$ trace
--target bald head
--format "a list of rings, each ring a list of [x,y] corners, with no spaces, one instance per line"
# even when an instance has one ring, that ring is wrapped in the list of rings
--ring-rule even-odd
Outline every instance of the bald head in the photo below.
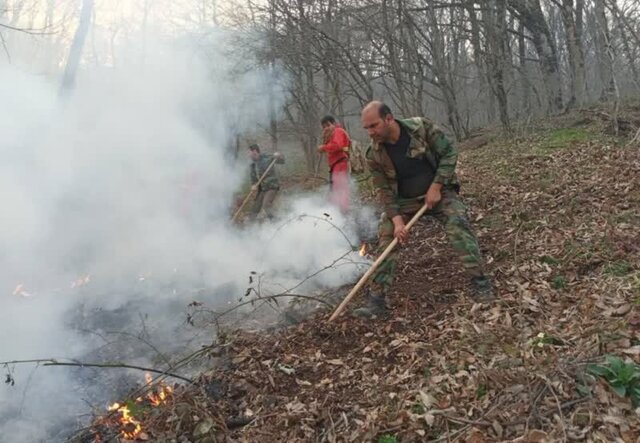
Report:
[[[361,116],[363,128],[366,129],[369,135],[375,142],[384,143],[395,143],[399,137],[400,133],[400,129],[392,114],[390,109],[387,105],[380,101],[370,101],[362,110]]]
[[[376,114],[380,117],[384,119],[388,115],[392,114],[390,109],[383,101],[374,100],[365,105],[362,111],[362,115],[371,113]]]

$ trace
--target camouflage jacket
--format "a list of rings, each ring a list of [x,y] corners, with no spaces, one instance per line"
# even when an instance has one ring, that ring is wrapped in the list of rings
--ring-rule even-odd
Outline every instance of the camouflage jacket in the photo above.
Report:
[[[251,163],[250,171],[251,179],[251,183],[253,184],[257,183],[260,178],[266,171],[273,160],[274,156],[270,154],[261,153],[259,158]],[[260,184],[259,190],[263,191],[270,190],[278,190],[280,185],[278,177],[274,167],[273,166],[267,175]],[[280,156],[276,161],[276,164],[284,164],[284,157]]]
[[[452,186],[459,186],[455,171],[458,156],[458,152],[455,146],[449,142],[442,130],[427,118],[416,117],[396,121],[409,132],[411,140],[407,155],[412,158],[424,158],[430,163],[435,171],[434,182]],[[396,172],[393,164],[385,149],[384,144],[372,142],[367,151],[366,156],[369,167],[371,171],[373,184],[389,218],[399,215],[399,210]]]

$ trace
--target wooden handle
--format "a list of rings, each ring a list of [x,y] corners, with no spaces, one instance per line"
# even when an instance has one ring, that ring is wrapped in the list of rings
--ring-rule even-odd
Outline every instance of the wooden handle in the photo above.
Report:
[[[360,279],[341,303],[336,309],[329,319],[329,323],[339,316],[349,302],[357,293],[377,269],[381,263],[391,252],[396,246],[398,242],[398,238],[394,238],[392,241],[380,255],[369,269]],[[425,203],[420,209],[411,219],[404,228],[408,231],[427,210],[428,208]]]
[[[238,216],[247,203],[254,192],[253,188],[246,197],[239,208],[237,209],[232,218],[232,222],[235,222]],[[274,158],[268,167],[257,182],[252,186],[258,187],[271,169],[275,164],[278,158]]]

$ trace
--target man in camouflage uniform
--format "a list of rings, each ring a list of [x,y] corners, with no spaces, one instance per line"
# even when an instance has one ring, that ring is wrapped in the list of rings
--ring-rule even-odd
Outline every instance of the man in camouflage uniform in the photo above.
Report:
[[[252,161],[250,171],[250,175],[253,191],[257,192],[248,217],[251,221],[255,220],[262,209],[270,220],[274,219],[273,208],[273,204],[280,187],[279,180],[274,167],[272,167],[259,185],[257,183],[275,158],[277,164],[284,164],[284,158],[281,154],[277,152],[272,155],[259,152],[261,148],[256,144],[249,145],[249,155]]]
[[[395,120],[389,107],[381,102],[375,101],[368,104],[362,111],[362,122],[372,141],[366,155],[375,188],[384,208],[379,227],[379,252],[383,251],[395,237],[402,245],[407,239],[406,222],[426,203],[428,210],[426,214],[434,217],[444,225],[449,241],[460,257],[471,280],[472,289],[479,299],[488,300],[493,294],[491,282],[485,275],[477,240],[469,224],[464,203],[458,197],[459,185],[455,172],[458,154],[457,149],[450,143],[441,130],[428,119],[419,117],[400,120]],[[393,280],[397,264],[397,254],[393,252],[382,263],[373,278],[373,285],[369,292],[369,302],[367,307],[355,310],[354,314],[367,317],[384,313],[386,309],[384,297]]]

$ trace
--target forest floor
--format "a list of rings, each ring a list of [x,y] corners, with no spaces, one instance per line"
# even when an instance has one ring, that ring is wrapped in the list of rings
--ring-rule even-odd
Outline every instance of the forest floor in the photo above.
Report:
[[[593,108],[538,122],[512,136],[493,134],[481,143],[463,142],[459,170],[464,198],[496,287],[497,301],[475,304],[462,269],[447,243],[442,227],[428,218],[418,224],[401,252],[399,276],[389,299],[392,310],[390,316],[365,322],[345,315],[328,324],[329,310],[320,310],[298,324],[270,331],[229,330],[207,351],[217,367],[201,375],[195,385],[176,386],[162,406],[134,411],[142,430],[136,438],[160,442],[293,442],[372,441],[376,442],[449,441],[636,441],[640,435],[640,349],[640,145],[629,143],[640,123],[640,107],[625,108],[621,135],[612,135],[607,112]],[[96,420],[94,430],[102,441],[125,441],[113,415]],[[347,308],[357,306],[362,297]]]

